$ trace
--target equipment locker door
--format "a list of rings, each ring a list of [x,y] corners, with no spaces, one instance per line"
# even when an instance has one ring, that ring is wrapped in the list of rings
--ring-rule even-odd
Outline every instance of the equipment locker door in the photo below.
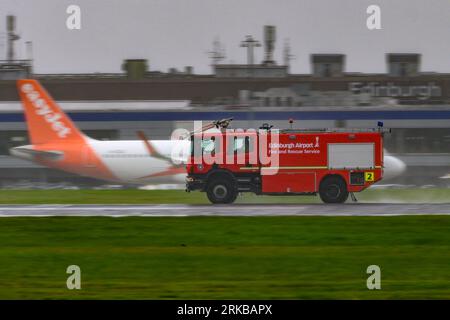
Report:
[[[312,172],[284,171],[280,171],[274,175],[262,175],[262,193],[305,193],[316,192],[316,173]]]
[[[328,143],[328,169],[337,169],[374,168],[375,160],[375,143]]]

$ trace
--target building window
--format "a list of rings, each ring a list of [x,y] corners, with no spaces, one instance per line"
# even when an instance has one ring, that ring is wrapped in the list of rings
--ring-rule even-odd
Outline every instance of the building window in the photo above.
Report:
[[[407,75],[407,64],[405,63],[401,63],[400,66],[400,72],[399,72],[402,77]]]
[[[293,106],[293,98],[291,97],[287,97],[286,100],[286,106]]]
[[[330,77],[331,75],[331,64],[327,64],[329,63],[325,64],[324,65],[323,72],[323,76],[326,77]]]
[[[400,128],[393,131],[391,135],[386,135],[384,147],[391,153],[450,153],[450,128]]]
[[[110,140],[118,140],[119,136],[118,130],[83,130],[83,133],[90,137],[94,139],[107,141]]]
[[[275,100],[275,105],[277,106],[281,106],[282,104],[282,102],[281,97],[276,97]]]

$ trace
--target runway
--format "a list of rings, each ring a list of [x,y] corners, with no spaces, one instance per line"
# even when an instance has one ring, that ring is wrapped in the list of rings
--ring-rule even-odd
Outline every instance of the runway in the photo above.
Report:
[[[61,216],[97,216],[120,217],[134,216],[155,217],[176,217],[199,216],[390,216],[413,215],[450,215],[450,203],[436,204],[403,204],[351,203],[334,205],[333,204],[273,205],[269,204],[261,205],[244,204],[226,205],[123,205],[6,205],[0,206],[0,217],[38,217]]]

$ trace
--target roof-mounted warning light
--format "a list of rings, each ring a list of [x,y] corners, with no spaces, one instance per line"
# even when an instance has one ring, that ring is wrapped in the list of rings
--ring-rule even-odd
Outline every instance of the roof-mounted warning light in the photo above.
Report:
[[[292,130],[293,126],[294,119],[293,118],[289,118],[290,129]]]
[[[267,123],[263,123],[259,128],[259,129],[264,130],[265,130],[269,131],[273,126],[274,125],[270,125]]]
[[[384,128],[384,124],[383,121],[379,121],[377,122],[378,130],[379,132],[383,134],[386,133],[391,133],[391,129],[389,128]]]

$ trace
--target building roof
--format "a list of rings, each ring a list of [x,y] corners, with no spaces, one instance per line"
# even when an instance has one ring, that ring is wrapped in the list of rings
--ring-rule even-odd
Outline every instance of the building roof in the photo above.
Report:
[[[312,63],[343,63],[345,56],[344,54],[311,54],[311,59]]]
[[[386,54],[388,62],[409,62],[416,63],[420,62],[421,54],[413,53],[390,53]]]

